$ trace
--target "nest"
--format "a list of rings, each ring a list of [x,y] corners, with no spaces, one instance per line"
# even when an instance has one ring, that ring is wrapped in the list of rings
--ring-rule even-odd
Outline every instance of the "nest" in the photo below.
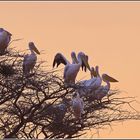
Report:
[[[15,71],[12,65],[6,64],[0,64],[0,74],[4,76],[5,77],[13,76],[15,73]]]

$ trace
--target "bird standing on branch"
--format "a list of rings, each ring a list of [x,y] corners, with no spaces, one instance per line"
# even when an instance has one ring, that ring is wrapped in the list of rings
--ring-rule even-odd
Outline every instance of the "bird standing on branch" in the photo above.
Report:
[[[78,58],[77,60],[76,56],[75,52],[73,52],[71,53],[72,63],[69,62],[61,53],[57,53],[54,58],[53,65],[54,68],[57,63],[57,68],[61,63],[65,65],[63,77],[64,79],[64,83],[67,84],[72,83],[70,84],[75,84],[75,80],[80,69],[80,67],[86,67],[85,70],[86,68],[90,69],[87,59],[86,55],[82,52],[79,52],[78,54]]]
[[[37,58],[36,54],[39,54],[40,56],[40,53],[36,47],[33,42],[29,42],[29,49],[31,52],[31,53],[24,56],[23,65],[23,72],[26,76],[27,75],[31,72],[32,72],[37,60]]]
[[[81,116],[84,110],[84,103],[82,99],[81,97],[80,99],[80,96],[78,92],[73,95],[72,104],[73,112],[76,119],[81,120]]]

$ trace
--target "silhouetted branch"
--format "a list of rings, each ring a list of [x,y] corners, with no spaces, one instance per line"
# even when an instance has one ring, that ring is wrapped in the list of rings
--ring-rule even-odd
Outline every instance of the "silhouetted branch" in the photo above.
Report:
[[[73,95],[77,89],[81,88],[79,84],[68,85],[66,86],[64,85],[63,78],[57,74],[58,70],[52,70],[48,71],[42,67],[42,62],[37,63],[34,69],[34,72],[27,76],[23,74],[22,66],[23,56],[25,55],[21,55],[17,51],[15,56],[14,52],[9,55],[1,56],[0,65],[0,129],[0,138],[13,138],[11,137],[23,138],[73,138],[82,136],[86,132],[83,130],[97,129],[101,129],[107,126],[111,126],[112,122],[119,122],[129,120],[140,120],[140,113],[131,104],[136,101],[134,97],[123,97],[121,92],[118,90],[110,90],[108,96],[104,97],[101,103],[96,100],[92,100],[87,97],[82,97],[84,101],[84,112],[82,115],[81,122],[75,119],[72,108],[70,102]],[[63,110],[61,107],[61,105],[66,107]]]

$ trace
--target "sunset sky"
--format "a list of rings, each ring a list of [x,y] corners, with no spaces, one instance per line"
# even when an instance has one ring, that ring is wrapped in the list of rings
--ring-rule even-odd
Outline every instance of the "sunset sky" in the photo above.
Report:
[[[138,101],[140,102],[140,87],[139,83],[140,76],[139,71],[140,73],[140,2],[37,2],[0,2],[0,26],[7,30],[13,34],[13,39],[18,38],[25,38],[19,42],[12,43],[17,49],[22,50],[28,49],[28,42],[32,41],[35,43],[39,50],[44,50],[39,59],[47,61],[50,66],[52,66],[54,55],[58,52],[60,52],[66,56],[70,61],[70,55],[71,51],[77,52],[82,51],[89,55],[89,62],[91,66],[98,65],[100,69],[100,73],[106,73],[113,77],[119,81],[119,83],[114,83],[110,86],[113,88],[118,88],[122,90],[122,94],[129,96],[136,96]],[[134,137],[136,138],[140,137],[140,121],[131,121],[121,124],[117,124],[113,127],[113,131],[110,132],[110,128],[100,131],[100,138],[106,137],[113,138],[122,138],[120,137],[130,138]],[[77,78],[78,81],[81,78],[89,78],[89,73],[80,72]],[[140,104],[136,104],[135,107],[140,110]]]

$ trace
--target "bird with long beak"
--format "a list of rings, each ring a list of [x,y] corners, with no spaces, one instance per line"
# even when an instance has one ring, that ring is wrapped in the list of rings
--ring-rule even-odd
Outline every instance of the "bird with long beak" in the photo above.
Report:
[[[54,68],[57,63],[57,68],[61,63],[65,65],[63,77],[64,79],[64,83],[67,84],[75,84],[75,82],[76,78],[81,66],[86,67],[89,69],[90,69],[88,62],[86,58],[86,56],[83,52],[79,52],[78,54],[78,58],[77,60],[76,56],[75,52],[73,52],[71,53],[72,63],[69,62],[61,53],[57,53],[55,56],[53,63],[53,66]]]
[[[93,92],[91,91],[95,91],[98,87],[100,87],[102,82],[102,78],[99,73],[99,67],[97,66],[96,66],[94,71],[94,67],[91,67],[90,71],[91,75],[91,79],[87,80],[84,80],[80,82],[81,87],[85,87],[80,89],[79,88],[80,94],[81,95],[88,95],[86,94]]]
[[[84,110],[84,103],[82,99],[81,97],[80,99],[80,96],[78,92],[73,95],[72,103],[72,107],[74,115],[77,120],[80,120],[81,118],[81,116]]]
[[[117,82],[119,81],[110,76],[106,74],[102,74],[102,80],[107,84],[105,86],[101,86],[93,92],[91,96],[92,96],[92,99],[97,100],[101,102],[102,98],[106,96],[108,93],[110,89],[110,82]]]
[[[4,55],[7,51],[7,48],[11,40],[12,33],[11,35],[11,33],[7,31],[2,28],[0,28],[0,55]]]
[[[23,65],[23,72],[26,76],[27,75],[31,72],[33,72],[33,69],[36,63],[37,59],[37,58],[36,54],[40,54],[40,53],[36,47],[33,42],[29,42],[29,49],[31,52],[31,53],[24,56]]]

